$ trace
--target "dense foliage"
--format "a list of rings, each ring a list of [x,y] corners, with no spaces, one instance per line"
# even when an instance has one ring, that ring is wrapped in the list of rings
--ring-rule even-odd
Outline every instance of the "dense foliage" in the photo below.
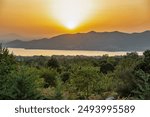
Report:
[[[73,57],[69,56],[58,56],[46,57],[42,56],[26,57],[15,57],[13,54],[9,53],[8,48],[3,48],[0,44],[0,99],[52,99],[50,100],[59,99],[105,99],[109,97],[113,97],[116,99],[150,99],[150,49],[144,52],[143,56],[140,56],[136,53],[129,53],[125,56],[118,56],[110,57],[106,55],[101,57],[91,57],[77,56]]]

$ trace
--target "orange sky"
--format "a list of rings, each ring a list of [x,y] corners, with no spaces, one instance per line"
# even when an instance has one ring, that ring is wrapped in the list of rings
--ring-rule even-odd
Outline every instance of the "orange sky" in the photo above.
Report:
[[[59,13],[54,11],[52,12],[53,0],[0,0],[0,34],[14,33],[25,36],[40,37],[45,36],[49,36],[49,37],[60,34],[65,33],[87,32],[92,30],[97,31],[113,31],[118,30],[116,31],[131,32],[139,32],[147,30],[150,30],[150,0],[92,0],[94,8],[93,8],[89,10],[90,14],[85,17],[83,21],[79,23],[77,27],[72,30],[67,29],[61,22],[61,19],[64,20],[63,18],[57,19],[59,18],[56,19],[54,15],[58,15],[55,13]],[[80,16],[87,12],[84,11],[83,11],[81,15],[79,15],[77,20],[81,19]],[[82,11],[82,8],[76,8],[80,11],[78,12]],[[86,10],[86,7],[87,4],[83,4]],[[60,0],[57,0],[58,5]],[[64,17],[59,14],[61,18],[62,17]],[[81,5],[78,7],[82,7]],[[57,3],[56,6],[57,8]]]

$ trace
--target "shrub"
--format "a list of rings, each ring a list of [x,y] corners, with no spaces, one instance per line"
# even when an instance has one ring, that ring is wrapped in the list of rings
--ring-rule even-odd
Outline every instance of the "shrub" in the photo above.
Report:
[[[143,72],[145,71],[140,70],[138,71],[136,71],[135,74],[136,78],[135,82],[134,82],[136,87],[132,90],[133,93],[135,98],[146,100],[146,99],[149,100],[150,98],[150,74]]]
[[[39,91],[42,86],[43,82],[43,80],[39,78],[39,74],[38,76],[36,69],[25,67],[23,66],[19,68],[17,72],[17,70],[13,70],[10,74],[7,75],[7,79],[5,83],[3,85],[3,90],[1,92],[1,99],[13,99],[17,100],[34,99],[40,99],[41,95],[40,96],[40,91]]]
[[[55,87],[56,85],[56,78],[58,74],[56,71],[57,70],[51,69],[42,68],[40,71],[40,77],[44,79],[45,83],[44,87],[46,88],[50,87],[48,86]]]

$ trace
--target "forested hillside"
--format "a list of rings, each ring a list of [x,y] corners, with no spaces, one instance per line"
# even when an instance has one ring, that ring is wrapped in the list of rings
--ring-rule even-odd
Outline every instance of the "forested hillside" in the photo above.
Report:
[[[81,99],[85,100],[86,99],[90,100],[95,99],[99,100],[108,98],[109,97],[113,97],[116,99],[150,99],[150,50],[145,51],[143,56],[140,56],[136,53],[128,53],[126,56],[110,57],[106,55],[101,57],[90,57],[78,56],[72,57],[58,56],[46,57],[42,56],[28,57],[17,57],[10,53],[7,48],[0,47],[0,99],[26,100],[29,99],[52,100],[57,99],[61,100],[66,99],[76,100]]]

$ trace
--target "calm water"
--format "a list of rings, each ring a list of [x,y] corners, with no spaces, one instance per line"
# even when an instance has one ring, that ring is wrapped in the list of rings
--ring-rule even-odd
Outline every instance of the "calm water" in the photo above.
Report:
[[[67,55],[72,56],[80,55],[87,56],[100,56],[108,54],[109,56],[113,56],[126,55],[127,52],[115,52],[99,51],[84,51],[68,50],[47,50],[31,49],[15,48],[9,48],[10,53],[11,52],[13,52],[14,55],[21,56],[29,56],[40,55],[38,56],[42,55],[45,56],[60,55],[69,56]],[[142,55],[142,52],[138,52],[139,55]]]

